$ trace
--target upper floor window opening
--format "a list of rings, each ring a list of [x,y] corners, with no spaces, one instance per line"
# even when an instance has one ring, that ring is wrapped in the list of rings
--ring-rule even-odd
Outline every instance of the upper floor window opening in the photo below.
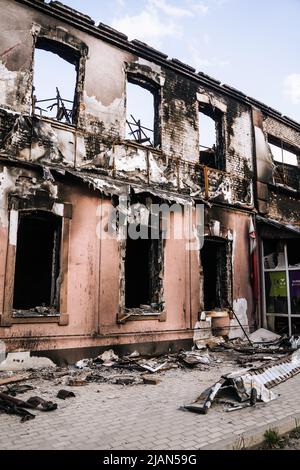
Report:
[[[33,101],[32,105],[34,114],[46,117],[69,124],[73,124],[76,118],[77,98],[77,79],[79,63],[79,53],[74,49],[64,44],[44,38],[38,38],[36,44],[34,59],[34,76]]]
[[[200,163],[216,169],[225,170],[225,165],[223,153],[222,136],[222,116],[221,112],[210,105],[205,104],[201,104],[199,110],[199,141]]]
[[[159,128],[159,93],[155,86],[143,79],[135,77],[128,77],[126,91],[126,139],[131,140],[143,145],[157,147],[160,145]]]
[[[275,163],[279,163],[289,165],[295,166],[299,166],[299,158],[300,152],[298,152],[288,144],[279,139],[278,140],[269,136],[268,140],[273,159]]]

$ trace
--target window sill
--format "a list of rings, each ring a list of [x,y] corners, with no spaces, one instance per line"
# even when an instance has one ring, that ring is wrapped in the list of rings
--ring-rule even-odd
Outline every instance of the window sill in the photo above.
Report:
[[[128,321],[144,321],[155,320],[161,322],[167,321],[166,320],[166,312],[157,311],[142,313],[136,313],[134,308],[124,313],[120,314],[117,315],[117,323],[120,324],[124,324]]]
[[[41,116],[37,114],[33,114],[35,115],[31,115],[31,117],[34,117],[40,120],[48,123],[54,126],[55,127],[73,132],[75,132],[77,128],[77,124],[73,123],[62,122],[57,120],[54,118],[47,117],[45,116]]]
[[[28,314],[23,316],[22,314],[13,314],[10,319],[9,324],[21,324],[44,323],[56,323],[61,326],[65,326],[68,325],[69,321],[69,316],[65,314],[60,314],[58,313],[54,315],[40,315],[38,314],[34,315],[34,314],[30,315]],[[11,325],[7,325],[5,326],[9,326]],[[26,313],[28,312],[23,312]]]

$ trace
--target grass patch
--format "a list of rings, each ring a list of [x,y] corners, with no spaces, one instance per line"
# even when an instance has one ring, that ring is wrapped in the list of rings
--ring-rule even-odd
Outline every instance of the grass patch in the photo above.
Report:
[[[300,427],[297,427],[289,433],[289,438],[298,439],[300,439]]]
[[[285,446],[286,442],[285,438],[280,436],[276,430],[273,429],[267,430],[264,434],[265,441],[263,446],[267,449],[281,449]]]

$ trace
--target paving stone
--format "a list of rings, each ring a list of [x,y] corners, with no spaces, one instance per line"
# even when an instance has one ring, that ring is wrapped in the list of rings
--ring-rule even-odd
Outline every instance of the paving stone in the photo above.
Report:
[[[221,448],[225,439],[238,439],[239,434],[248,435],[263,425],[275,428],[277,422],[288,418],[300,412],[300,374],[273,389],[282,396],[268,404],[227,413],[222,406],[213,405],[206,416],[185,411],[180,408],[183,404],[193,400],[208,386],[205,382],[205,372],[193,370],[188,372],[178,370],[170,375],[160,375],[161,382],[154,387],[150,385],[140,385],[123,387],[119,385],[101,384],[101,394],[96,394],[100,387],[97,383],[88,385],[78,391],[74,401],[61,403],[56,411],[49,413],[35,411],[36,419],[22,424],[18,417],[1,414],[0,449],[78,449],[142,449],[149,450],[160,449],[198,449],[213,445]],[[215,379],[222,375],[221,369],[215,369]],[[49,396],[50,400],[55,398],[56,387]]]

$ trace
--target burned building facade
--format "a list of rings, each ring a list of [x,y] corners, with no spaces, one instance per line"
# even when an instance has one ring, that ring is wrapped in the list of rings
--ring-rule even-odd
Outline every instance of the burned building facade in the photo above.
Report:
[[[241,329],[266,325],[270,328],[290,332],[298,330],[299,300],[299,169],[300,125],[252,98],[136,40],[128,41],[126,36],[56,1],[46,3],[42,0],[1,0],[0,131],[0,338],[9,350],[46,351],[69,360],[94,353],[107,346],[137,348],[156,352],[191,342],[196,330],[204,340],[211,334],[211,322],[205,312],[228,312],[230,324],[229,336],[236,337],[242,333]],[[149,233],[154,217],[152,205],[181,206],[181,211],[170,211],[159,226],[170,236],[142,239],[125,236],[110,236],[105,215],[120,206],[123,199],[140,210],[136,226]],[[55,96],[36,96],[36,63],[41,52],[57,56],[74,70],[74,99],[66,100],[58,85]],[[141,122],[140,116],[129,113],[129,102],[133,93],[147,95],[151,125]],[[196,208],[199,204],[204,210],[203,245],[195,232]],[[186,237],[175,237],[174,233],[185,228]],[[198,248],[187,249],[187,239]],[[210,139],[204,130],[211,126]]]

